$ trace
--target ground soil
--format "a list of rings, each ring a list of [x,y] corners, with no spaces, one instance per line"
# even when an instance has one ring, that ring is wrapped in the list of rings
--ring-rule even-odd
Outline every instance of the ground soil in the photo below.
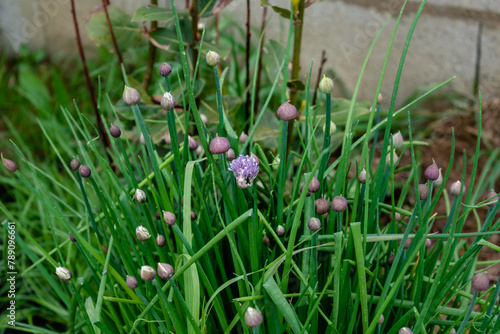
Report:
[[[476,150],[478,131],[476,119],[477,115],[472,106],[452,116],[436,121],[432,126],[432,132],[428,141],[429,145],[421,148],[423,169],[432,163],[432,157],[444,173],[450,160],[452,128],[455,132],[455,159],[447,187],[457,180],[461,179],[463,162],[463,151],[468,154],[465,186],[469,187],[473,165],[473,156]],[[500,146],[500,98],[482,102],[482,130],[481,153],[478,165],[477,177],[481,175],[483,167],[487,160],[489,151]],[[479,256],[479,261],[492,260],[500,260],[500,254],[492,249],[484,247]],[[477,231],[477,223],[474,215],[470,214],[462,232],[472,232]],[[487,270],[491,283],[497,282],[500,271],[500,265],[496,265]],[[441,216],[446,215],[446,206],[443,199],[438,204],[435,211]],[[476,210],[481,222],[486,218],[487,208],[481,208]],[[445,223],[444,219],[436,221],[435,232],[441,232]],[[500,241],[500,235],[494,235],[489,238],[490,242],[498,245]],[[440,108],[447,107],[439,104],[433,106],[435,112],[440,112]],[[495,191],[500,191],[500,178],[494,186]],[[486,193],[480,195],[479,201],[484,199]],[[499,218],[500,214],[496,215],[494,222]],[[474,238],[469,238],[469,242]]]

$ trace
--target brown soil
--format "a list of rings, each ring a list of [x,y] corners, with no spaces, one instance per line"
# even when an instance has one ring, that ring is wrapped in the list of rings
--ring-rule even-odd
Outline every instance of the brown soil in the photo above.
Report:
[[[437,121],[432,126],[432,135],[428,141],[429,145],[421,148],[422,154],[422,162],[424,168],[432,163],[433,157],[444,173],[448,166],[451,149],[452,127],[455,132],[455,157],[450,177],[447,186],[456,181],[461,179],[463,162],[463,152],[467,152],[466,186],[469,187],[473,165],[473,158],[476,148],[478,131],[475,112],[470,108],[451,117]],[[481,153],[478,164],[476,180],[482,174],[482,168],[488,159],[488,152],[491,147],[500,147],[500,98],[483,101],[482,112],[482,128]],[[490,260],[500,260],[500,253],[484,247],[480,253],[478,261]],[[474,215],[470,214],[462,232],[477,232],[477,223]],[[488,275],[492,283],[497,282],[500,271],[500,264],[488,269]],[[444,200],[440,200],[435,210],[440,217],[446,215],[446,208]],[[445,219],[438,219],[434,227],[437,232],[441,232],[445,223]],[[487,211],[485,207],[476,210],[481,222],[485,219]],[[488,240],[495,244],[499,244],[500,235],[493,235]],[[495,190],[500,191],[500,179],[495,184]],[[483,200],[485,194],[481,194],[479,200]],[[441,109],[442,105],[434,107]],[[474,238],[467,238],[469,242]]]

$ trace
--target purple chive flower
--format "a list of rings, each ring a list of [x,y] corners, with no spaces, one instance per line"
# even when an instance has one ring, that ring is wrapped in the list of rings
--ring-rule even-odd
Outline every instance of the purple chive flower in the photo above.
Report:
[[[252,157],[240,155],[238,158],[232,161],[228,170],[233,172],[236,179],[237,186],[243,189],[247,188],[253,185],[253,181],[257,176],[259,171],[259,167],[256,161]]]

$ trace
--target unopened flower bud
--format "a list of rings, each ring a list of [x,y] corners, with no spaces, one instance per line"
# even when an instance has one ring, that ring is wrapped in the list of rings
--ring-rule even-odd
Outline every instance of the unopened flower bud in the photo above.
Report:
[[[432,159],[433,163],[426,168],[424,172],[424,175],[427,180],[434,181],[438,179],[440,175],[440,171],[434,159]]]
[[[329,94],[333,91],[334,87],[334,83],[332,79],[329,78],[324,75],[322,79],[319,84],[319,89],[325,94]]]
[[[142,279],[146,281],[151,281],[155,278],[156,274],[156,273],[153,267],[146,265],[141,267],[141,272],[140,274]]]
[[[308,190],[306,193],[306,197],[310,197],[311,195],[311,194]],[[304,185],[303,184],[300,188],[300,192],[301,194],[304,188]]]
[[[158,263],[158,269],[157,267],[158,276],[163,279],[169,279],[173,276],[174,272],[174,268],[170,264],[164,263]]]
[[[277,233],[278,237],[282,237],[284,236],[286,232],[284,227],[282,225],[278,225],[276,228],[276,235]]]
[[[315,213],[319,215],[322,215],[328,212],[329,210],[329,204],[327,200],[323,198],[318,198],[320,199],[315,200]]]
[[[168,63],[164,62],[159,67],[159,72],[160,76],[164,77],[168,77],[171,74],[172,70],[171,66]]]
[[[295,106],[289,103],[289,101],[286,101],[278,108],[277,113],[277,117],[281,120],[286,121],[290,121],[296,119],[298,114]]]
[[[258,327],[262,323],[263,319],[262,313],[258,310],[254,308],[250,307],[248,307],[244,315],[245,324],[249,327],[251,328]]]
[[[72,273],[71,272],[68,268],[62,267],[57,267],[56,270],[56,274],[61,280],[66,281],[70,281],[72,277]]]
[[[226,153],[226,157],[229,162],[235,159],[235,152],[234,150],[230,148]]]
[[[188,147],[190,151],[193,151],[197,149],[198,147],[198,143],[195,139],[190,136],[188,136]]]
[[[366,183],[367,175],[366,171],[363,167],[363,169],[358,175],[358,180],[360,183],[365,184]]]
[[[208,119],[206,115],[202,113],[199,114],[200,118],[205,125],[209,124],[208,123]]]
[[[217,52],[213,51],[209,51],[206,55],[206,61],[209,66],[216,66],[220,61],[220,56]]]
[[[75,236],[71,233],[69,232],[69,236],[70,240],[74,243],[78,241],[76,239]]]
[[[465,193],[465,188],[460,181],[455,181],[457,182],[452,183],[451,187],[450,185],[449,191],[452,196],[459,196],[461,189],[462,191],[462,188]]]
[[[413,332],[410,328],[406,327],[402,327],[398,332],[398,334],[413,334]]]
[[[320,188],[320,183],[318,179],[314,176],[313,177],[309,185],[308,190],[309,192],[313,193],[317,192]]]
[[[308,228],[313,232],[319,231],[321,227],[321,223],[319,219],[314,217],[313,217],[309,219],[307,223]]]
[[[271,165],[271,168],[275,171],[279,170],[280,160],[279,155],[277,156],[275,156],[273,161]]]
[[[167,211],[163,211],[163,218],[166,224],[171,226],[175,224],[176,222],[176,217],[174,213]]]
[[[146,145],[146,143],[145,138],[143,133],[141,131],[141,134],[139,140],[142,145]],[[149,140],[152,141],[151,135],[148,134]]]
[[[408,238],[407,238],[404,245],[404,249],[409,249],[411,245],[412,241],[412,239]]]
[[[79,168],[79,172],[82,178],[87,178],[91,175],[91,171],[89,167],[85,165],[81,165]]]
[[[194,152],[195,152],[196,156],[198,156],[198,157],[202,155],[204,151],[202,146],[200,145],[199,145]]]
[[[193,221],[197,219],[197,213],[193,211],[191,211],[190,218],[191,216],[191,221]]]
[[[335,196],[332,201],[331,204],[333,211],[338,212],[342,212],[346,210],[347,208],[347,200],[342,196]]]
[[[265,235],[263,237],[263,244],[264,246],[268,246],[270,245],[270,241],[268,237]]]
[[[132,276],[127,275],[126,279],[126,283],[127,287],[133,290],[137,288],[138,286],[138,282],[136,278]]]
[[[167,111],[174,109],[175,105],[175,100],[171,93],[169,92],[165,92],[161,100],[161,107]]]
[[[393,145],[395,148],[399,148],[403,146],[404,140],[400,131],[398,131],[398,132],[392,135],[392,139]]]
[[[139,189],[136,189],[136,190],[133,197],[137,202],[141,204],[146,202],[146,194],[143,190]]]
[[[164,247],[166,243],[166,238],[162,235],[158,234],[156,239],[156,243],[158,247]]]
[[[121,130],[118,126],[114,125],[111,125],[110,130],[109,130],[112,137],[117,138],[121,136]]]
[[[103,244],[102,246],[101,244],[101,248],[104,255],[107,255],[108,251],[108,246]]]
[[[383,102],[383,97],[381,93],[380,92],[377,99],[377,103],[380,104]]]
[[[427,238],[425,242],[425,246],[428,250],[429,249],[432,247],[432,243],[431,239]]]
[[[230,144],[228,139],[224,137],[219,137],[218,135],[210,141],[209,147],[209,151],[213,154],[219,154],[226,153],[230,148]]]
[[[253,153],[251,153],[250,157],[255,161],[258,166],[260,165],[260,159]]]
[[[70,168],[74,171],[78,170],[78,168],[79,168],[81,164],[79,160],[75,158],[73,158],[70,163]]]
[[[492,188],[489,193],[486,195],[485,200],[489,200],[488,205],[489,207],[493,207],[495,206],[498,199],[497,194]]]
[[[441,168],[439,168],[439,174],[438,178],[434,181],[433,180],[433,185],[437,187],[441,186],[443,180],[442,171],[441,173]]]
[[[144,241],[148,240],[151,236],[151,235],[147,228],[145,228],[145,227],[141,225],[136,228],[136,236],[139,241]]]
[[[248,135],[244,132],[242,132],[239,137],[239,142],[243,144],[247,141],[248,137]]]
[[[487,276],[486,272],[482,272],[473,276],[471,283],[473,289],[479,291],[484,291],[488,289],[489,287],[489,279]]]
[[[427,185],[425,184],[419,184],[418,187],[419,192],[419,196],[421,200],[425,200],[428,197],[429,193],[429,189]]]
[[[395,217],[396,222],[397,221],[401,220],[402,217],[400,213],[398,212],[393,213],[395,214],[391,213],[390,216],[391,222]]]
[[[124,87],[123,98],[124,102],[129,105],[136,105],[140,102],[141,98],[140,93],[134,88],[127,86]]]
[[[392,159],[395,166],[398,164],[398,158],[399,158],[394,149],[391,156],[391,152],[388,153],[386,157],[386,165],[390,165],[391,163],[391,157],[392,155]]]
[[[18,168],[16,163],[14,161],[4,158],[2,153],[1,158],[2,162],[4,166],[9,172],[14,173],[16,172],[17,168]]]
[[[163,139],[167,145],[170,145],[171,143],[171,137],[169,133],[170,132],[166,132],[160,139],[160,140]]]
[[[331,136],[335,133],[337,129],[336,124],[332,121],[330,121],[329,135]],[[326,131],[326,125],[327,124],[323,125],[323,133],[327,132]]]
[[[385,319],[382,313],[377,321],[377,324],[380,325],[382,325],[384,323]]]

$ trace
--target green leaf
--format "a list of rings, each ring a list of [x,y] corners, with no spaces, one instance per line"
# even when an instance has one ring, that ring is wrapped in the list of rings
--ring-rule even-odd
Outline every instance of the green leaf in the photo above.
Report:
[[[163,45],[170,45],[171,49],[178,50],[178,41],[175,37],[174,30],[167,28],[159,28],[150,34],[157,42]],[[208,51],[214,51],[218,53],[222,58],[226,58],[228,56],[231,49],[230,46],[217,46],[214,44],[204,41],[201,50],[202,56],[205,56]],[[184,43],[184,46],[187,47],[189,43]]]
[[[42,80],[41,80],[39,75],[35,74],[31,67],[22,63],[19,67],[19,85],[18,92],[31,102],[36,109],[42,113],[47,115],[51,113],[52,109],[49,91]]]
[[[173,15],[171,10],[165,8],[161,8],[151,5],[146,5],[137,9],[132,18],[132,22],[149,21],[156,21],[169,22],[173,19]],[[184,11],[178,11],[179,16],[184,16],[190,13],[186,10]]]
[[[260,4],[264,7],[271,7],[276,13],[281,14],[279,15],[288,19],[290,18],[290,10],[288,9],[272,5],[267,1],[265,0],[261,0]]]
[[[130,22],[130,16],[113,6],[108,6],[108,12],[117,44],[121,51],[131,49],[139,42],[142,37],[138,24]],[[102,8],[91,13],[87,26],[87,32],[90,38],[97,46],[102,47],[112,52],[114,49],[105,14]]]
[[[301,80],[297,79],[292,79],[294,80],[289,80],[287,83],[287,87],[292,88],[294,88],[299,91],[303,91],[305,89],[305,85],[304,84]]]
[[[97,314],[91,297],[88,297],[85,302],[85,305],[86,311],[92,323],[98,322],[99,321],[98,316],[98,314]],[[94,329],[97,334],[99,334],[101,330],[94,326]]]
[[[271,276],[263,285],[265,289],[269,296],[286,320],[286,321],[293,331],[295,333],[307,333],[298,319],[297,315],[283,295],[280,289],[273,278]]]
[[[200,17],[207,17],[212,15],[212,10],[215,4],[215,0],[198,0],[198,14],[202,16]]]

